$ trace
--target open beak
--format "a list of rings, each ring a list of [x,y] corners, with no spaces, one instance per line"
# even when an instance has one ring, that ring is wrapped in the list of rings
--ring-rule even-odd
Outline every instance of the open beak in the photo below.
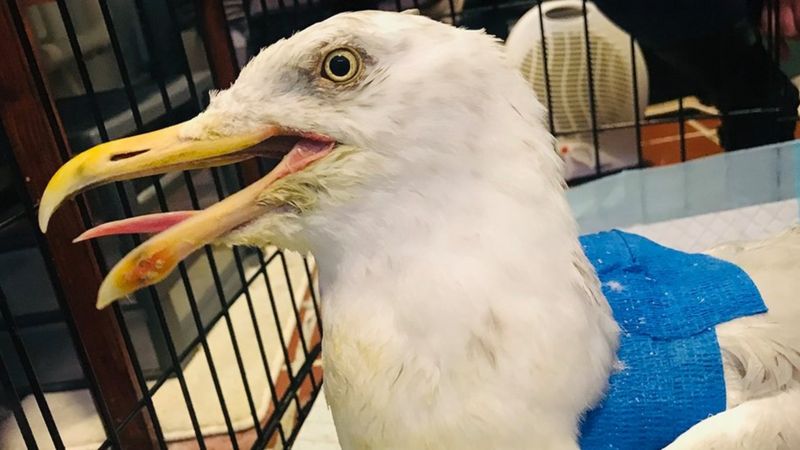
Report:
[[[112,234],[161,231],[132,251],[117,263],[107,275],[98,292],[97,308],[101,308],[142,288],[162,280],[190,253],[268,212],[268,207],[259,204],[258,197],[275,181],[327,155],[333,148],[335,142],[322,136],[292,132],[276,126],[268,126],[248,134],[197,139],[180,137],[181,124],[164,129],[101,144],[77,155],[58,170],[46,187],[39,208],[39,225],[44,233],[51,216],[61,202],[88,188],[110,182],[180,170],[214,167],[241,161],[258,156],[284,157],[269,174],[238,192],[202,211],[189,211],[139,217],[102,225],[83,234],[78,240]]]

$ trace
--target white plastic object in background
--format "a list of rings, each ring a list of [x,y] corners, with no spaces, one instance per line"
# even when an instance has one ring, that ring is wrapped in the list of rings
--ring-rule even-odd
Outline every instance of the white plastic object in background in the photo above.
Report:
[[[559,137],[558,150],[567,163],[566,175],[568,179],[595,174],[595,163],[590,102],[588,64],[584,33],[583,4],[582,0],[556,0],[546,2],[531,9],[514,25],[506,42],[506,50],[511,62],[519,68],[545,106],[550,96],[555,129]],[[636,113],[643,118],[649,95],[647,68],[639,46],[634,44],[634,58],[631,57],[631,38],[601,13],[593,3],[587,1],[586,6],[591,47],[592,70],[597,124],[598,128],[626,124],[629,128],[599,132],[600,168],[603,172],[634,166],[638,163],[635,124]],[[550,91],[546,89],[540,18],[540,7],[546,45]],[[638,106],[634,101],[633,59],[636,63],[636,88],[638,92]]]

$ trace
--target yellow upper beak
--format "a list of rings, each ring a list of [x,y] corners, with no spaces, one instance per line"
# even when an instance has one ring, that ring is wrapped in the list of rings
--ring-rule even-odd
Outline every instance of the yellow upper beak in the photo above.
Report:
[[[270,137],[286,134],[281,128],[273,126],[248,134],[204,139],[182,139],[179,134],[181,124],[161,130],[101,144],[78,155],[58,170],[45,189],[39,208],[39,225],[44,232],[53,212],[63,200],[92,186],[112,181],[162,173],[175,170],[194,169],[223,165],[247,159],[259,154],[270,153],[272,149],[267,143],[256,151],[249,150]],[[287,157],[265,177],[207,209],[187,215],[186,219],[149,239],[127,255],[108,273],[98,293],[97,307],[101,308],[141,288],[155,283],[166,277],[183,258],[204,245],[265,213],[267,208],[259,203],[258,198],[275,180],[299,169],[297,158]],[[306,164],[327,154],[333,144],[326,141],[327,149],[311,156],[303,154],[301,163]]]
[[[39,226],[45,233],[50,218],[59,205],[67,198],[96,185],[114,181],[163,173],[174,170],[196,169],[223,165],[251,158],[254,154],[240,151],[255,145],[280,132],[277,127],[266,127],[262,130],[248,134],[207,139],[182,139],[179,134],[182,123],[161,130],[108,142],[96,146],[77,155],[58,170],[48,183],[39,205]]]

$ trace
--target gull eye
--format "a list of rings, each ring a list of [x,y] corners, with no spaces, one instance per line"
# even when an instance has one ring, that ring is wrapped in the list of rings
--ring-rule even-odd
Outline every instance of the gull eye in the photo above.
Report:
[[[360,69],[360,57],[353,51],[346,48],[342,48],[330,52],[325,58],[322,69],[322,76],[332,81],[339,83],[350,80],[356,76]]]

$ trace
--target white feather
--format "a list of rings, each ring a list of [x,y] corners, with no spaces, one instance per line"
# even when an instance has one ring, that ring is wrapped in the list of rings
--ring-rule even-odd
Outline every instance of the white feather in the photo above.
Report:
[[[578,244],[576,225],[565,198],[562,165],[543,122],[543,109],[525,81],[507,61],[498,41],[481,32],[461,30],[412,14],[361,12],[334,16],[264,50],[244,70],[234,86],[214,96],[208,110],[181,130],[185,139],[209,133],[227,134],[249,131],[266,123],[325,134],[358,151],[338,162],[339,178],[321,178],[312,200],[304,190],[302,204],[280,209],[229,237],[232,242],[260,244],[267,240],[292,248],[313,251],[321,267],[320,280],[323,302],[325,388],[343,449],[576,449],[579,418],[600,400],[616,362],[618,331],[594,272]],[[797,253],[785,255],[790,262],[777,280],[748,259],[754,250],[727,255],[753,276],[771,308],[770,314],[721,325],[718,330],[725,360],[730,404],[735,415],[715,417],[684,440],[686,449],[711,433],[765,408],[786,406],[796,395],[799,339],[796,329],[798,280],[790,293],[770,290],[797,274]],[[358,49],[365,57],[363,76],[350,85],[334,86],[319,79],[319,62],[328,51],[343,46]],[[756,422],[747,440],[761,436]],[[315,170],[334,167],[323,158]],[[222,118],[238,117],[219,127]]]

